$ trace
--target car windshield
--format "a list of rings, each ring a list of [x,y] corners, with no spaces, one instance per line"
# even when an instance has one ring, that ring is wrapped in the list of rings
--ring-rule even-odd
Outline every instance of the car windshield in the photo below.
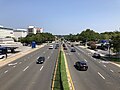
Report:
[[[38,61],[44,60],[44,57],[40,57],[39,56]]]

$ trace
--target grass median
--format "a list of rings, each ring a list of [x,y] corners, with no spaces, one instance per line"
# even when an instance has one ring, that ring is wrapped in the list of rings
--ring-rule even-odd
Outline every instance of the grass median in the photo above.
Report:
[[[65,64],[65,60],[64,62],[65,59],[64,58],[63,51],[60,51],[58,63],[57,68],[56,75],[54,83],[54,90],[69,90],[69,86],[67,76]]]

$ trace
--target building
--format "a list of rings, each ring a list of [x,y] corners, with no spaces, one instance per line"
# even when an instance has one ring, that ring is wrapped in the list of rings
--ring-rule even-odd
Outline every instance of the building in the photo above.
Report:
[[[29,26],[28,29],[28,34],[33,34],[42,33],[43,32],[43,28],[39,28],[34,26]]]
[[[14,35],[16,40],[17,40],[22,37],[26,37],[27,35],[27,29],[17,29],[15,30],[14,31]]]
[[[12,28],[8,28],[1,26],[0,27],[0,38],[10,37],[14,37],[14,32]]]

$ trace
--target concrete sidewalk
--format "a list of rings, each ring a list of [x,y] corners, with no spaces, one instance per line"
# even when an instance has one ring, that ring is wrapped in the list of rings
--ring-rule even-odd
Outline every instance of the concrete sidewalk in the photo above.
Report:
[[[84,46],[78,46],[80,47],[87,50],[88,51],[90,51],[92,53],[96,53],[96,51],[92,50],[89,49]],[[115,65],[119,67],[120,67],[120,64],[115,63],[110,61],[110,63]],[[102,56],[103,56],[103,54],[99,54]],[[99,53],[100,53],[100,52],[99,51]]]
[[[14,54],[7,58],[0,60],[0,68],[5,65],[15,60],[28,54],[34,51],[35,51],[40,48],[44,47],[46,44],[41,44],[43,45],[40,45],[33,49],[31,48],[18,53]]]

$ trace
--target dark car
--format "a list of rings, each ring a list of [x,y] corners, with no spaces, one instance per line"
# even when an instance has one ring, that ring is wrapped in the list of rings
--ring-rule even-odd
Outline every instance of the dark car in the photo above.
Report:
[[[74,47],[73,43],[71,46],[72,47]]]
[[[92,57],[97,58],[101,58],[100,54],[96,53],[94,53]]]
[[[65,43],[64,45],[63,43],[63,47],[66,47]]]
[[[36,64],[40,64],[44,63],[45,59],[45,57],[38,57],[36,63]]]
[[[67,47],[62,48],[65,50],[67,50]]]
[[[77,51],[73,48],[72,47],[71,52],[75,52]]]
[[[59,44],[57,42],[56,47],[59,47]]]
[[[74,66],[75,66],[76,69],[81,71],[84,70],[82,71],[87,71],[88,67],[87,63],[84,61],[77,61]]]
[[[55,49],[58,49],[59,48],[59,44],[56,44],[55,47]]]

